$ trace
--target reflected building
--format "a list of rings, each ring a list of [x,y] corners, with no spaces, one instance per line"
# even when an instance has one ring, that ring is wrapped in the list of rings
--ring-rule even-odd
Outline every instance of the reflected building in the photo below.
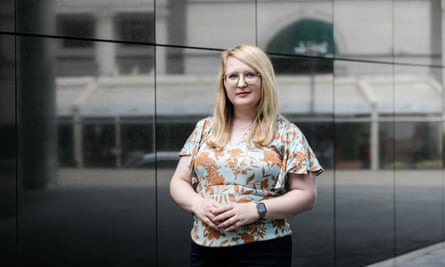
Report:
[[[294,266],[364,266],[391,258],[444,240],[443,157],[443,26],[445,5],[439,0],[328,1],[208,0],[6,0],[0,2],[0,234],[0,261],[5,266],[142,266],[187,266],[189,252],[191,215],[179,212],[169,197],[168,183],[177,160],[177,153],[199,119],[212,114],[220,52],[239,43],[256,44],[269,54],[276,69],[281,112],[301,128],[310,142],[326,171],[318,180],[319,195],[316,209],[289,220],[293,230]]]
[[[317,154],[329,155],[324,160],[324,166],[341,168],[368,168],[375,169],[395,167],[416,168],[417,164],[440,167],[441,127],[427,122],[442,120],[442,74],[439,67],[441,63],[440,29],[436,26],[443,20],[437,1],[411,1],[411,5],[398,5],[395,12],[380,12],[390,7],[387,1],[375,3],[364,1],[360,5],[371,7],[357,9],[347,1],[337,1],[333,10],[331,1],[320,1],[316,3],[260,2],[243,1],[230,3],[215,1],[129,1],[122,5],[117,2],[56,1],[57,36],[67,37],[57,41],[58,117],[65,122],[62,131],[74,141],[70,151],[65,145],[62,161],[83,167],[86,153],[83,138],[94,138],[99,129],[110,138],[97,137],[104,143],[101,153],[108,156],[91,165],[121,166],[131,159],[130,154],[154,153],[152,138],[146,138],[145,151],[131,151],[116,139],[122,129],[120,122],[130,119],[152,118],[155,107],[159,124],[164,122],[178,131],[189,130],[190,126],[171,124],[175,117],[186,115],[190,123],[210,114],[213,100],[210,92],[213,88],[219,53],[209,53],[209,49],[221,50],[239,43],[256,43],[270,54],[278,75],[282,112],[295,122],[303,122],[311,139],[322,140]],[[154,105],[148,89],[143,97],[132,87],[149,88],[154,86],[153,74],[157,78],[156,85],[174,96],[193,90],[207,96],[205,103],[197,103],[195,99],[186,96]],[[384,125],[394,121],[418,121],[409,126],[405,123],[404,137],[400,142],[401,149],[392,153],[391,141],[392,128]],[[335,154],[324,129],[332,123],[333,118],[339,122],[338,129],[349,133],[347,138],[338,142]],[[69,120],[90,119],[94,117],[109,120],[102,126],[91,126],[96,129],[82,135]],[[418,148],[402,148],[417,138],[414,133],[419,128],[427,129],[428,141],[417,139]],[[164,151],[178,150],[183,137],[181,141],[171,138],[159,141]],[[401,35],[412,30],[423,33],[422,42],[418,42],[419,35]],[[395,70],[391,65],[399,62],[407,67],[402,71]],[[396,14],[393,39],[388,28]],[[365,17],[357,27],[351,27],[360,17]],[[420,153],[428,163],[418,162]],[[105,93],[109,104],[95,98],[103,98]],[[350,64],[354,59],[367,64]],[[350,11],[351,16],[337,16]],[[243,18],[234,21],[233,16]],[[408,67],[421,65],[425,68]],[[121,86],[116,90],[106,89]],[[318,122],[311,125],[310,119]],[[333,86],[332,77],[337,80]],[[397,90],[389,90],[395,85]]]

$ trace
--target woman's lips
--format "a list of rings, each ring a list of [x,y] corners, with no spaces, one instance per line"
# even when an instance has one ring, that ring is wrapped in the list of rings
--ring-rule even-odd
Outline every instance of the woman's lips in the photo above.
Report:
[[[235,95],[243,97],[248,95],[250,93],[246,92],[240,92]]]

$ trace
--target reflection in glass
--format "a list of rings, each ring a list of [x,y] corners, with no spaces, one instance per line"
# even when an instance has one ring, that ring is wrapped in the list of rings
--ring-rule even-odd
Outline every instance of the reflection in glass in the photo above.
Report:
[[[186,35],[181,44],[187,46],[225,49],[240,44],[255,44],[256,40],[256,0],[233,1],[218,0],[210,2],[204,1],[194,1],[185,6],[185,30]]]
[[[279,94],[279,110],[302,130],[313,147],[322,166],[327,170],[317,181],[319,194],[316,207],[312,211],[290,219],[293,232],[293,262],[295,266],[335,266],[335,243],[333,222],[335,218],[334,201],[334,172],[330,172],[334,167],[335,132],[334,117],[334,65],[331,59],[336,52],[336,41],[334,37],[333,20],[333,5],[331,0],[313,2],[301,1],[284,1],[279,4],[274,1],[258,1],[257,12],[257,44],[269,53],[277,74],[277,79]]]
[[[441,58],[442,51],[443,51],[441,38],[442,34],[441,26],[443,18],[441,1],[430,0],[426,1],[416,1],[411,5],[407,5],[402,1],[394,1],[394,14],[393,18],[394,22],[394,61],[400,64],[418,64],[426,66],[431,65],[439,66],[443,65]],[[433,69],[431,71],[435,72],[439,69]],[[419,43],[417,40],[423,40]]]
[[[61,36],[78,37],[92,39],[95,35],[95,24],[94,17],[89,14],[85,14],[75,15],[72,14],[68,15],[58,15],[56,20],[57,30],[56,35]],[[85,40],[73,39],[63,39],[62,44],[64,49],[86,49],[91,47],[95,44],[93,42]]]
[[[183,61],[186,73],[164,74],[157,75],[156,83],[157,95],[156,143],[157,147],[158,167],[157,177],[158,181],[158,203],[159,207],[158,214],[159,225],[158,229],[159,239],[158,247],[159,259],[159,266],[180,266],[187,265],[189,261],[190,232],[192,220],[191,215],[180,211],[171,199],[168,190],[168,183],[176,165],[167,163],[173,158],[177,160],[179,151],[199,120],[212,114],[217,82],[216,78],[220,52],[203,49],[179,49],[169,48],[171,54],[183,53],[188,56]],[[166,61],[173,60],[169,57],[165,58],[159,57],[159,66],[169,65]],[[158,55],[164,54],[163,48],[158,48]],[[171,251],[176,251],[173,258]]]
[[[394,126],[394,153],[395,193],[396,215],[395,219],[396,253],[403,253],[439,242],[443,231],[443,219],[441,215],[443,207],[443,181],[442,144],[443,136],[442,119],[443,105],[442,96],[443,92],[442,87],[437,80],[436,72],[433,68],[404,65],[395,67],[395,98],[394,105],[396,109],[400,110],[396,115],[396,122]],[[406,106],[416,110],[410,114],[405,113]],[[429,231],[424,231],[426,223]],[[419,223],[419,217],[424,223]],[[404,79],[396,77],[406,77]]]
[[[16,51],[15,44],[15,39],[13,36],[0,34],[0,132],[0,228],[0,262],[6,266],[13,266],[17,260],[15,259],[17,244],[17,227],[16,223],[17,209],[17,150],[17,145],[16,130],[17,126],[15,105],[16,101],[15,71],[16,65],[16,61],[14,57]],[[6,5],[11,3],[3,2],[0,6],[4,5],[4,12],[11,17],[14,11],[11,4],[8,9]],[[3,18],[0,14],[0,21],[3,19],[9,20],[10,17]],[[7,22],[12,24],[12,21]]]
[[[331,57],[336,54],[336,50],[333,35],[333,28],[332,23],[313,19],[301,19],[280,30],[272,39],[268,44],[266,50],[271,53],[277,53],[291,55],[301,55],[325,57]],[[303,56],[296,59],[291,57],[274,57],[273,62],[277,73],[289,74],[296,73],[304,74],[323,73],[333,73],[332,60],[314,60]]]
[[[105,4],[99,1],[58,0],[53,2],[54,6],[53,14],[57,19],[57,35],[64,37],[86,38],[88,39],[95,38],[103,40],[131,42],[142,42],[153,43],[154,21],[154,0],[109,1]],[[34,29],[31,33],[38,34],[47,34],[46,29]],[[159,12],[165,12],[163,5],[159,5]],[[80,40],[83,45],[93,45]],[[72,43],[68,39],[64,42]]]
[[[365,62],[342,61],[338,59],[335,63],[335,69],[355,70],[351,73],[335,76],[334,83],[334,107],[335,129],[334,138],[335,198],[336,264],[340,266],[364,266],[392,256],[393,251],[394,227],[394,184],[392,171],[385,171],[380,164],[381,137],[382,124],[386,121],[389,125],[393,125],[393,77],[389,74],[383,76],[379,73],[391,73],[392,66],[388,64],[373,64]],[[362,72],[367,75],[355,75]],[[374,244],[371,249],[370,244]]]
[[[19,225],[20,264],[25,265],[59,266],[66,265],[67,261],[75,265],[108,265],[124,263],[130,266],[145,265],[152,266],[156,260],[156,215],[156,179],[154,166],[142,169],[138,166],[127,168],[127,163],[144,154],[156,152],[153,136],[154,106],[154,75],[135,73],[127,76],[115,71],[112,76],[106,75],[107,71],[91,72],[83,72],[82,55],[73,52],[67,62],[48,54],[48,58],[54,58],[55,69],[63,69],[68,75],[58,72],[56,77],[44,76],[52,80],[54,87],[38,88],[40,93],[44,89],[55,95],[54,102],[55,107],[50,115],[55,117],[57,136],[46,141],[57,150],[57,165],[54,166],[54,177],[41,177],[44,181],[41,187],[20,191],[22,201]],[[102,48],[99,54],[91,54],[94,61],[105,68],[117,69],[118,61],[111,60],[114,43],[96,42],[85,47]],[[49,160],[42,151],[36,150],[31,154],[28,150],[41,141],[34,138],[27,141],[31,145],[23,148],[29,159],[36,162]],[[28,108],[40,98],[32,97],[27,100],[28,105],[22,105],[22,119],[25,114],[33,115],[35,110]],[[38,41],[44,41],[52,46],[65,40],[39,38]],[[138,50],[154,54],[153,46],[142,46]],[[21,38],[21,44],[32,45],[35,39],[31,38]],[[21,76],[24,80],[31,78],[33,72],[24,71]],[[152,69],[152,61],[141,61],[145,69]],[[34,180],[33,174],[29,173],[22,178]],[[41,119],[38,124],[31,124],[40,126],[45,122]],[[23,120],[24,125],[30,124],[29,120]],[[36,131],[28,133],[36,137]]]
[[[114,22],[117,33],[118,39],[123,40],[127,40],[132,42],[141,43],[153,43],[155,39],[154,26],[153,27],[154,15],[152,11],[148,13],[123,13],[116,15]],[[133,44],[125,42],[124,45],[131,45]]]
[[[367,60],[391,63],[393,60],[393,24],[393,6],[394,4],[392,0],[384,0],[380,1],[334,1],[333,6],[335,37],[338,42],[342,42],[337,47],[337,56],[341,58],[347,58],[355,60]],[[383,69],[373,69],[374,74],[392,70],[385,68]],[[347,68],[348,73],[360,74],[358,70],[351,68]],[[403,32],[409,31],[409,26]],[[391,75],[391,71],[387,74]]]
[[[97,1],[77,0],[19,1],[5,0],[0,3],[0,131],[0,233],[1,263],[64,266],[67,261],[75,265],[167,266],[183,266],[188,258],[190,219],[188,214],[180,213],[168,197],[168,182],[178,158],[177,153],[198,119],[212,114],[219,50],[241,43],[256,44],[270,53],[278,75],[281,112],[303,130],[327,172],[318,180],[319,196],[316,209],[290,220],[294,231],[294,264],[300,266],[363,266],[439,242],[443,235],[443,124],[442,1],[330,1],[280,1],[258,0],[235,1],[129,0]]]

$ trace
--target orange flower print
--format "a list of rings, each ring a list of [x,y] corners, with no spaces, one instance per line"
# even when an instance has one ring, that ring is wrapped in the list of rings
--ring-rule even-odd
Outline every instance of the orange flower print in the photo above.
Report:
[[[250,243],[254,241],[255,240],[253,235],[248,233],[242,233],[240,234],[242,241],[243,239],[244,243]]]
[[[211,132],[213,122],[211,118],[207,118],[197,123],[197,127],[189,137],[180,153],[185,156],[192,155],[190,167],[199,183],[196,189],[197,193],[204,198],[214,200],[225,205],[229,205],[233,203],[245,203],[258,202],[265,199],[276,197],[286,192],[286,178],[289,172],[299,172],[303,169],[319,174],[323,171],[315,155],[297,126],[289,122],[282,116],[278,114],[274,127],[275,131],[273,140],[270,145],[264,147],[256,146],[250,146],[245,142],[216,149],[206,145],[205,141]],[[286,220],[271,220],[261,219],[254,223],[239,228],[232,232],[217,231],[202,222],[199,218],[195,217],[195,221],[190,235],[196,244],[211,247],[220,247],[231,246],[263,240],[268,240],[283,236],[290,235],[292,232]]]
[[[261,181],[261,189],[263,189],[263,190],[268,188],[269,180],[267,179],[263,179],[265,180]]]

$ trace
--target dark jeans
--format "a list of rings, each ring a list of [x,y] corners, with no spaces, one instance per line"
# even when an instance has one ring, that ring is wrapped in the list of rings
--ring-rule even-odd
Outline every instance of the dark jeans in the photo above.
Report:
[[[216,248],[199,246],[192,242],[191,249],[191,267],[224,267],[237,266],[242,267],[253,266],[258,267],[262,266],[267,267],[277,266],[278,267],[291,267],[292,251],[292,240],[290,236],[285,237],[272,240],[255,242],[231,247],[220,247]]]

